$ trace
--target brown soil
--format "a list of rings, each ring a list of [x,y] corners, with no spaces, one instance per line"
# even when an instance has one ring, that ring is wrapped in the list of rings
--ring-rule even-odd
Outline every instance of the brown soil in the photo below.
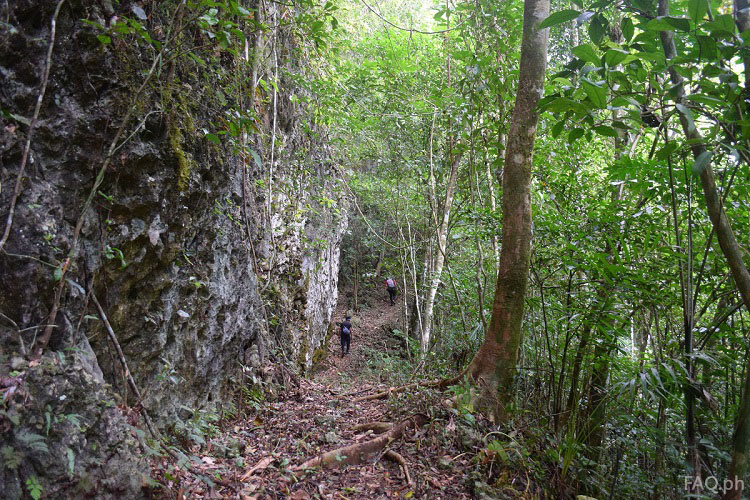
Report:
[[[353,328],[350,354],[342,359],[337,329],[328,343],[328,355],[316,369],[311,379],[301,379],[297,389],[287,389],[286,398],[262,404],[252,417],[224,425],[221,436],[215,438],[206,446],[193,446],[193,467],[235,489],[216,483],[210,484],[166,459],[158,459],[153,462],[154,475],[167,487],[155,491],[155,496],[170,498],[284,498],[299,499],[448,498],[453,499],[472,498],[464,473],[473,467],[470,462],[471,454],[464,454],[451,445],[455,427],[453,420],[430,423],[419,429],[410,429],[364,463],[339,467],[301,471],[299,465],[328,451],[375,438],[373,431],[354,431],[356,425],[371,422],[398,422],[419,410],[420,400],[410,400],[409,393],[387,400],[353,402],[353,398],[378,392],[399,384],[385,373],[368,368],[368,355],[394,350],[394,339],[388,329],[399,324],[402,304],[391,306],[385,290],[373,289],[362,298],[366,306],[353,315]],[[223,458],[216,443],[226,443],[236,439],[245,445],[240,458]],[[351,299],[343,293],[333,321],[342,322]],[[402,458],[412,482],[407,484],[404,468],[397,463]]]

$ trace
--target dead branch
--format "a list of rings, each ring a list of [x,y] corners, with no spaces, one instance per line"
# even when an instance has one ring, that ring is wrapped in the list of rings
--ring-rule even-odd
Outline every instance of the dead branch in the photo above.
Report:
[[[113,343],[124,371],[130,387],[139,402],[141,401],[141,394],[132,376],[123,352],[112,327],[101,305],[92,291],[91,298],[96,307],[110,339]],[[155,429],[145,409],[143,409],[142,414],[149,430],[153,437],[158,439],[159,435]]]
[[[393,423],[389,422],[370,422],[368,423],[360,424],[353,426],[352,430],[355,432],[372,431],[376,434],[381,434],[390,430],[393,428]]]
[[[338,467],[344,465],[350,465],[365,462],[374,456],[394,440],[399,439],[406,430],[421,427],[428,422],[427,416],[422,414],[417,414],[392,427],[389,431],[378,437],[371,440],[339,448],[320,455],[303,463],[294,469],[301,470],[317,467]]]

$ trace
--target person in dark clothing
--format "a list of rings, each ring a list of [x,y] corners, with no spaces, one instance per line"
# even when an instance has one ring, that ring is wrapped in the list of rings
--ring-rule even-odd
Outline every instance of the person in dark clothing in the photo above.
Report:
[[[395,305],[396,287],[396,283],[394,279],[390,277],[388,277],[385,281],[390,300],[391,304],[391,305]]]
[[[340,334],[341,340],[342,358],[349,353],[350,348],[352,325],[350,316],[346,316],[345,321],[340,324]]]

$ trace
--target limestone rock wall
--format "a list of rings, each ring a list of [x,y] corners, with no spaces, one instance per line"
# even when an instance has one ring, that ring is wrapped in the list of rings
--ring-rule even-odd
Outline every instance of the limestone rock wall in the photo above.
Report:
[[[283,363],[304,371],[324,341],[336,302],[340,242],[346,226],[346,208],[325,140],[325,132],[306,122],[308,109],[298,98],[307,92],[294,79],[306,68],[305,56],[289,30],[256,33],[225,47],[215,44],[192,58],[164,56],[142,91],[138,91],[160,49],[137,32],[101,39],[116,22],[132,17],[156,37],[178,32],[172,42],[178,47],[210,45],[212,38],[191,13],[171,10],[156,2],[85,2],[69,0],[60,11],[48,85],[35,131],[9,238],[0,259],[0,383],[31,394],[39,380],[27,356],[48,320],[65,258],[73,242],[75,226],[123,118],[132,111],[90,210],[85,213],[77,255],[64,274],[65,286],[43,366],[59,362],[55,385],[77,384],[83,379],[107,408],[109,437],[124,454],[137,454],[132,435],[122,436],[128,413],[117,409],[117,402],[136,404],[124,381],[124,372],[90,297],[93,293],[102,304],[144,398],[142,408],[167,429],[179,416],[182,408],[212,407],[243,382],[243,366],[260,373],[270,363]],[[8,23],[0,28],[0,183],[0,226],[4,227],[31,117],[41,84],[55,3],[20,0],[6,5]],[[17,425],[0,416],[0,441],[27,457],[5,486],[27,479],[32,469],[43,479],[47,469],[33,466],[33,455],[16,437]],[[247,89],[247,53],[258,53],[253,69],[256,83],[279,75],[275,107],[271,84]],[[40,406],[29,405],[18,417],[38,421]],[[284,5],[271,4],[262,15],[282,17]],[[58,353],[92,352],[88,363]],[[246,119],[247,132],[232,134],[232,123]],[[68,405],[89,404],[76,392]],[[87,451],[102,460],[101,451]],[[100,484],[94,491],[111,491]],[[237,118],[242,109],[254,111]]]

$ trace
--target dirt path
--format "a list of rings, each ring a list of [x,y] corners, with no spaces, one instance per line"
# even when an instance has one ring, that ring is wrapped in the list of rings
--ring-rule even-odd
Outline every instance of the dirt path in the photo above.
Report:
[[[289,390],[286,397],[273,402],[259,404],[256,417],[232,423],[206,447],[193,447],[200,465],[196,467],[237,487],[234,492],[228,487],[202,481],[180,469],[171,471],[172,482],[162,472],[161,477],[169,483],[166,498],[289,498],[293,499],[330,498],[471,498],[462,472],[471,467],[467,457],[455,450],[446,451],[446,433],[455,434],[453,420],[427,426],[393,443],[388,447],[405,458],[413,483],[407,484],[401,467],[381,456],[377,461],[331,469],[294,472],[294,467],[309,459],[336,448],[371,439],[373,434],[352,431],[354,425],[376,421],[399,421],[403,412],[414,412],[419,406],[419,401],[406,404],[404,399],[353,402],[353,398],[381,391],[390,386],[389,374],[368,367],[369,357],[389,349],[389,325],[397,326],[402,305],[391,306],[384,291],[373,291],[363,298],[366,306],[352,318],[353,328],[350,354],[342,359],[338,332],[328,341],[328,355],[317,368],[312,378],[300,380],[299,388]],[[347,311],[349,296],[340,297],[334,321],[341,322]]]

